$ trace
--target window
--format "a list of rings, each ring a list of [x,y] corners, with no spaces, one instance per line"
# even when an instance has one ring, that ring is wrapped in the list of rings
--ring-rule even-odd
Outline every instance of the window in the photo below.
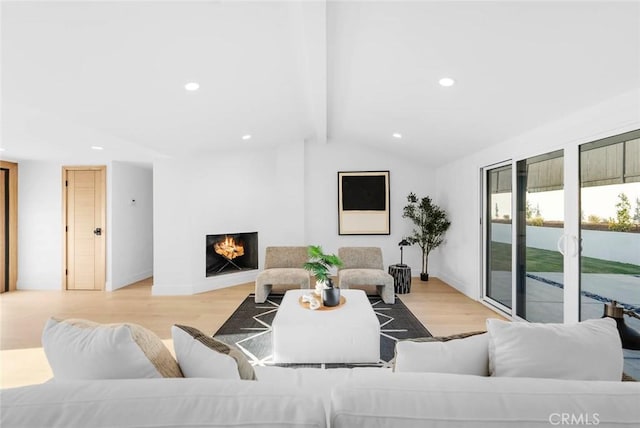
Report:
[[[580,146],[580,198],[581,214],[580,231],[582,247],[580,262],[580,319],[600,318],[603,313],[603,303],[615,300],[627,308],[640,311],[640,131],[635,131]],[[640,320],[625,316],[625,323],[640,331]]]

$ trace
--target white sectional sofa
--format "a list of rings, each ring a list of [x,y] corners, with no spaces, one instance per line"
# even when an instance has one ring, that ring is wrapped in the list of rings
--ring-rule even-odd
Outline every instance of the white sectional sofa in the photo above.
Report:
[[[206,379],[138,379],[50,382],[43,384],[0,391],[0,424],[3,428],[26,427],[97,427],[286,427],[333,428],[474,427],[547,427],[565,425],[612,427],[636,427],[640,422],[640,384],[633,382],[576,381],[547,379],[486,377],[436,373],[394,373],[384,369],[299,369],[268,367],[257,370],[258,381]]]
[[[40,385],[4,390],[0,394],[0,425],[4,428],[44,428],[63,427],[67,428],[136,427],[282,427],[301,426],[313,428],[322,428],[326,426],[326,417],[323,405],[320,399],[301,394],[298,388],[282,385],[275,390],[271,384],[251,381],[192,378],[172,378],[168,379],[122,379],[51,382]]]
[[[43,384],[0,391],[0,424],[1,428],[44,427],[264,427],[402,428],[409,427],[465,428],[583,426],[614,427],[640,427],[640,383],[622,381],[622,347],[613,319],[601,319],[572,325],[512,323],[488,319],[488,333],[463,338],[400,342],[396,348],[395,370],[378,368],[331,369],[266,367],[250,367],[237,350],[185,326],[174,326],[173,331],[179,367],[158,340],[140,328],[123,325],[105,326],[78,320],[50,321],[45,328],[43,343],[56,379]],[[133,379],[104,379],[104,376],[131,377],[138,372],[155,378]],[[176,372],[192,377],[176,379]],[[100,361],[99,368],[90,367],[96,361]]]
[[[572,381],[550,379],[491,377],[435,373],[398,373],[387,379],[373,378],[349,382],[335,387],[332,393],[330,426],[336,428],[373,427],[403,428],[418,427],[458,428],[462,427],[495,428],[532,428],[568,425],[611,427],[631,427],[640,425],[640,386],[633,382]]]

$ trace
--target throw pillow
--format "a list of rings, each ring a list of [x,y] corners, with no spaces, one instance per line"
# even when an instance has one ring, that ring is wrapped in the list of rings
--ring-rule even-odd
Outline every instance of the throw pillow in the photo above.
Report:
[[[518,322],[508,322],[495,319],[487,319],[487,329],[490,337],[489,350],[490,373],[494,376],[544,378],[583,380],[597,380],[620,381],[623,369],[623,356],[621,342],[616,326],[616,322],[611,318],[589,320],[574,324],[549,324]]]
[[[179,364],[186,378],[195,377],[226,379],[236,379],[255,380],[256,376],[253,368],[242,352],[235,348],[204,334],[196,328],[180,325],[173,325],[172,330],[174,349]]]
[[[102,324],[80,319],[69,319],[63,320],[50,318],[44,328],[42,338],[43,348],[56,380],[87,379],[109,379],[183,377],[176,361],[157,335],[141,326],[129,323],[111,324]]]
[[[423,372],[464,374],[482,376],[488,376],[488,335],[484,332],[474,332],[445,337],[433,337],[418,339],[411,339],[397,342],[395,351],[394,372]]]

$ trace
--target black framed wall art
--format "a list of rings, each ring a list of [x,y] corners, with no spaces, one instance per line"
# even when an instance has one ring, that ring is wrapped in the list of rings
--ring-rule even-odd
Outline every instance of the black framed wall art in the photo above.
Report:
[[[348,172],[338,172],[338,218],[339,235],[390,235],[390,198],[389,171],[350,171]]]

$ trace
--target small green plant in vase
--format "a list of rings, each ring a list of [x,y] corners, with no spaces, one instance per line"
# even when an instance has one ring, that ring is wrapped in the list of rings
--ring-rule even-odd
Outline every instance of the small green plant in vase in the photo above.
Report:
[[[308,245],[308,261],[302,266],[307,270],[313,274],[316,280],[316,295],[323,294],[323,299],[325,306],[334,306],[338,304],[339,300],[339,289],[335,286],[335,291],[327,292],[327,290],[334,290],[333,282],[329,273],[330,269],[334,267],[339,267],[343,265],[342,260],[334,254],[325,254],[320,246]],[[337,296],[337,302],[333,297]]]

